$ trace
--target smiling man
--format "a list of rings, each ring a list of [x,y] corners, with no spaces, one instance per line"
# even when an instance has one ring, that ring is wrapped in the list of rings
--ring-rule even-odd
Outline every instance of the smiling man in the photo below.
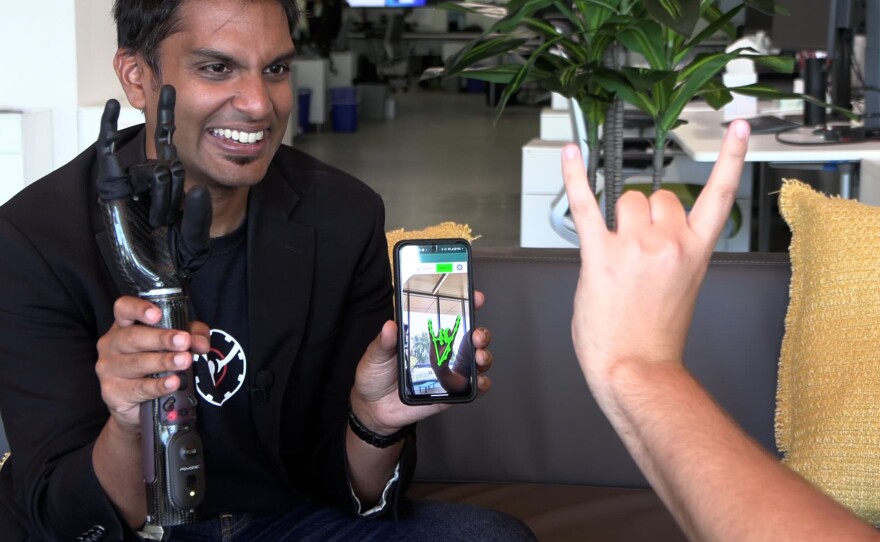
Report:
[[[140,405],[184,386],[177,372],[193,367],[198,395],[198,427],[205,449],[206,492],[197,523],[164,529],[166,540],[533,540],[531,533],[518,521],[494,512],[469,507],[405,501],[404,494],[415,467],[413,424],[445,408],[436,405],[407,408],[397,398],[396,341],[382,199],[361,182],[281,143],[293,101],[288,69],[295,50],[290,36],[297,16],[294,0],[117,0],[114,10],[120,45],[113,64],[130,103],[145,112],[146,124],[116,134],[112,114],[105,117],[100,143],[21,193],[0,210],[0,255],[7,264],[0,271],[0,407],[13,454],[0,473],[0,505],[17,518],[23,540],[73,540],[83,532],[103,533],[107,540],[139,540],[147,511],[141,452]],[[127,172],[169,150],[152,137],[161,118],[159,94],[164,84],[176,88],[174,147],[185,172],[184,189],[209,192],[213,210],[210,231],[211,255],[188,282],[190,330],[158,329],[159,308],[140,298],[116,268],[95,185],[108,156]],[[472,334],[480,373],[490,368],[489,332],[481,327]],[[491,382],[481,373],[479,390],[486,393]]]

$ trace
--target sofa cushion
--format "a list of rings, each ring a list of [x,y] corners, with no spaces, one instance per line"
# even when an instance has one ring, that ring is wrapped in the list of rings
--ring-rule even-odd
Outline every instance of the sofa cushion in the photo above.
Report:
[[[880,208],[867,206],[852,200],[827,197],[796,181],[789,181],[782,187],[779,209],[793,232],[790,252],[792,267],[789,304],[779,367],[776,421],[777,443],[786,464],[860,516],[876,524],[880,523],[880,382]]]
[[[580,267],[579,253],[572,249],[487,248],[475,243],[473,272],[475,288],[486,293],[486,305],[476,313],[475,324],[491,329],[494,364],[490,373],[493,390],[473,403],[454,407],[419,423],[417,480],[428,482],[481,482],[574,484],[609,487],[649,487],[609,422],[590,394],[574,352],[571,339],[572,302]],[[727,253],[714,255],[695,307],[685,352],[686,366],[731,416],[768,451],[776,453],[773,425],[778,361],[788,297],[789,269],[788,254],[747,254]]]

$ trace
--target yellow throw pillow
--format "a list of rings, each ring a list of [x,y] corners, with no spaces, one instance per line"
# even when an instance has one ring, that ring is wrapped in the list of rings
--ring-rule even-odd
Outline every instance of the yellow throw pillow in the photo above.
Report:
[[[824,196],[799,181],[785,181],[780,196],[780,210],[792,232],[790,251],[792,270],[790,298],[780,359],[775,429],[778,448],[784,455],[784,463],[836,500],[873,525],[880,525],[880,207],[867,206],[856,201]]]

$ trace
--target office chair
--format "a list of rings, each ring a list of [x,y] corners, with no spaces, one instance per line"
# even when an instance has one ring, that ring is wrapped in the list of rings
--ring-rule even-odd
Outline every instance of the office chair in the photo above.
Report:
[[[305,45],[317,56],[321,58],[329,58],[332,45],[339,35],[342,27],[342,0],[307,0],[305,6],[305,12],[308,28]]]
[[[409,56],[403,44],[403,35],[406,11],[391,17],[386,28],[382,45],[382,57],[377,67],[377,73],[380,79],[388,84],[392,92],[400,89],[407,91],[410,85],[410,69]]]

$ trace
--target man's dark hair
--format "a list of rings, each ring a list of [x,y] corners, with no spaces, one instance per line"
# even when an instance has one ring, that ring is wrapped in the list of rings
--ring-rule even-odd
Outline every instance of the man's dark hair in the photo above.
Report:
[[[159,75],[161,71],[158,52],[160,43],[170,35],[178,31],[180,22],[179,9],[185,0],[114,0],[114,17],[117,29],[117,44],[119,48],[126,48],[135,53],[141,53],[155,74]],[[292,34],[298,19],[298,11],[295,0],[273,0],[281,5],[285,12],[290,33]],[[255,0],[241,0],[242,3]],[[206,5],[207,10],[211,7]]]

